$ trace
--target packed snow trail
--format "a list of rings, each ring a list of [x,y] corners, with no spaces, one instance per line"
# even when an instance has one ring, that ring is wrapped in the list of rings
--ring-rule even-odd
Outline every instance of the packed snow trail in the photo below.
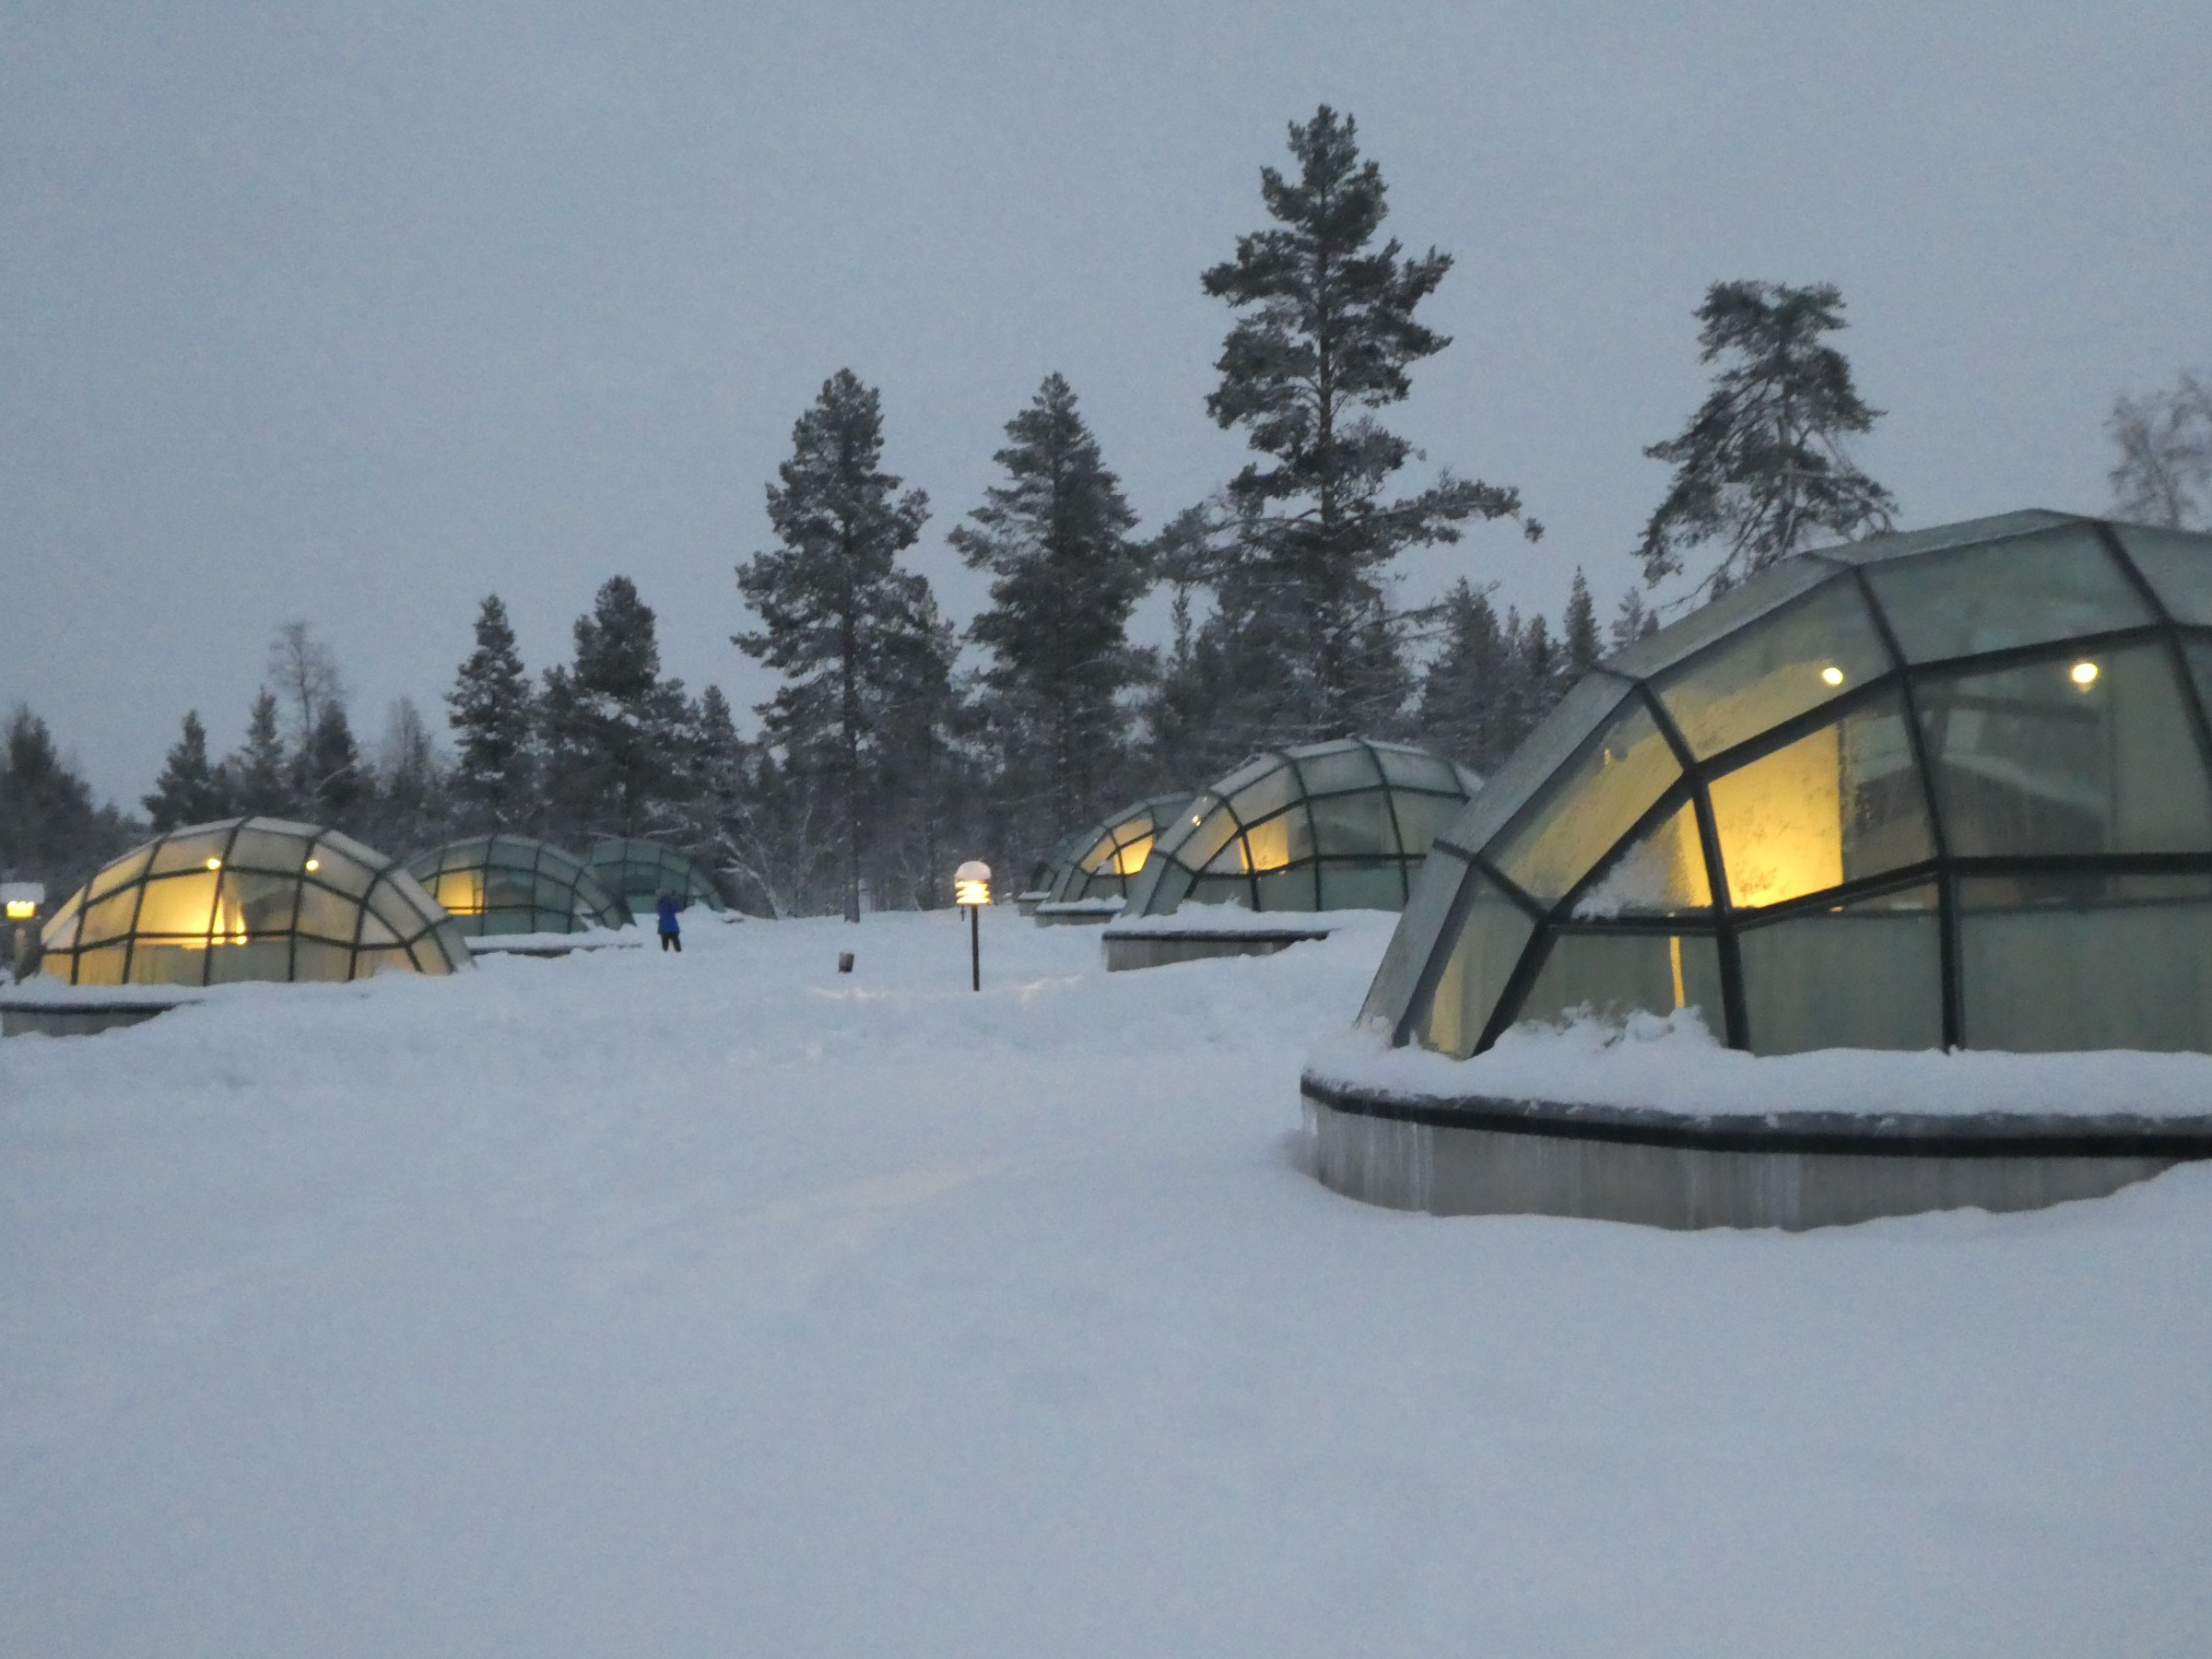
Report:
[[[1283,953],[1105,976],[1093,930],[1032,927],[1002,909],[984,917],[982,994],[968,991],[966,926],[954,915],[688,928],[686,950],[491,961],[453,981],[241,990],[124,1033],[0,1044],[0,1653],[30,1656],[1129,1654],[2198,1654],[2211,1650],[2212,1171],[2184,1169],[2110,1199],[2023,1217],[1936,1216],[1809,1234],[1689,1234],[1531,1218],[1442,1220],[1373,1210],[1327,1194],[1295,1167],[1301,1059],[1356,1010],[1383,937],[1371,929]]]

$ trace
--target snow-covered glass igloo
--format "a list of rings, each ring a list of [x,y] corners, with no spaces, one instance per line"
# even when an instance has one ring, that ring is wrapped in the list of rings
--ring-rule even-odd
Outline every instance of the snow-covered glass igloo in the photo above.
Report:
[[[594,842],[583,858],[584,868],[635,915],[652,914],[661,892],[671,892],[685,905],[696,903],[716,912],[727,909],[727,901],[709,868],[676,848],[642,838],[606,838]]]
[[[1790,559],[1603,665],[1580,683],[1439,841],[1365,1005],[1403,1041],[1462,1057],[1485,1050],[1515,1021],[1694,1006],[1730,1046],[1767,1054],[1831,1047],[2212,1050],[2212,536],[2032,512],[1867,541]]]
[[[629,924],[632,918],[628,907],[572,854],[542,840],[512,834],[499,833],[464,838],[416,855],[407,866],[468,936],[571,932]]]
[[[1142,870],[1158,837],[1182,816],[1192,798],[1187,793],[1159,795],[1135,802],[1066,840],[1065,860],[1048,893],[1051,902],[1063,903],[1125,898]]]
[[[341,833],[304,824],[257,816],[174,830],[107,865],[44,927],[41,973],[76,985],[206,985],[244,981],[346,981],[393,969],[443,975],[469,964],[468,951],[455,924],[405,867]]]
[[[1124,916],[1165,916],[1184,901],[1240,903],[1255,912],[1403,908],[1411,878],[1438,832],[1453,820],[1481,783],[1476,774],[1426,750],[1395,743],[1347,738],[1264,752],[1201,793],[1158,839],[1128,897]]]

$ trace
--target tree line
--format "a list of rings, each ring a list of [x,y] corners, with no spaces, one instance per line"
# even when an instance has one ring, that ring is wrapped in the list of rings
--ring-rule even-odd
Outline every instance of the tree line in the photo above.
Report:
[[[488,595],[445,702],[450,753],[412,703],[397,704],[372,756],[355,740],[335,662],[304,622],[280,627],[241,747],[218,761],[193,712],[143,806],[154,829],[244,811],[308,818],[402,855],[453,835],[504,829],[572,842],[608,833],[663,838],[709,861],[746,907],[772,916],[944,903],[950,865],[977,852],[1016,881],[1055,837],[1139,794],[1204,783],[1259,747],[1352,733],[1418,740],[1487,772],[1602,654],[1801,548],[1891,527],[1896,502],[1848,453],[1876,421],[1835,343],[1845,304],[1834,285],[1719,281],[1695,312],[1712,391],[1678,433],[1645,448],[1671,475],[1634,550],[1638,577],[1603,624],[1581,571],[1559,621],[1507,608],[1464,578],[1435,603],[1404,604],[1393,571],[1408,548],[1453,543],[1488,521],[1543,537],[1514,488],[1443,470],[1406,483],[1416,451],[1383,418],[1411,395],[1413,370],[1451,345],[1416,315],[1452,270],[1452,255],[1384,235],[1387,190],[1350,117],[1324,106],[1288,131],[1289,166],[1260,170],[1265,222],[1199,279],[1231,312],[1206,413],[1246,439],[1253,459],[1218,489],[1146,536],[1066,379],[1053,372],[1006,425],[997,478],[947,537],[965,563],[990,575],[990,603],[960,635],[942,618],[926,577],[901,563],[932,516],[927,495],[886,469],[880,394],[848,368],[825,381],[765,492],[772,543],[735,567],[736,592],[756,622],[732,643],[782,677],[752,738],[740,735],[723,693],[662,675],[653,614],[626,576],[608,579],[574,627],[572,658],[531,676],[500,598]],[[90,802],[34,714],[17,712],[0,779],[0,870],[78,873],[141,827]],[[2212,403],[2199,376],[2114,403],[2112,488],[2121,512],[2157,522],[2200,524],[2212,505]],[[1143,648],[1127,637],[1138,600],[1163,587],[1171,599],[1171,642]]]

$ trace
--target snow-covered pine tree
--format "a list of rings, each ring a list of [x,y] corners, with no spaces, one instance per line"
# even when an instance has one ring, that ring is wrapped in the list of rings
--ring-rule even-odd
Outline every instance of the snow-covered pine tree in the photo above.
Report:
[[[859,920],[862,858],[878,813],[867,776],[892,716],[944,648],[924,577],[898,568],[896,556],[914,542],[927,516],[927,496],[883,470],[880,398],[849,370],[840,370],[794,426],[793,453],[767,490],[769,516],[779,544],[737,567],[738,588],[762,624],[759,631],[733,636],[741,650],[783,674],[786,684],[760,709],[769,741],[783,753],[787,766],[827,760],[834,771],[847,921]]]
[[[548,810],[556,825],[571,834],[641,835],[652,831],[680,833],[680,808],[686,794],[688,701],[680,679],[661,677],[654,616],[628,577],[617,575],[600,586],[592,610],[574,624],[575,658],[571,667],[547,670],[543,705]]]
[[[227,789],[209,758],[205,728],[195,711],[188,711],[182,719],[181,737],[168,754],[152,793],[143,797],[143,805],[156,831],[222,818],[230,811]]]
[[[1408,397],[1409,366],[1443,349],[1449,339],[1417,322],[1413,313],[1450,270],[1451,256],[1437,251],[1408,258],[1396,238],[1376,244],[1387,205],[1378,164],[1359,159],[1354,120],[1325,106],[1288,133],[1296,176],[1262,169],[1262,194],[1275,226],[1239,238],[1235,257],[1204,273],[1205,290],[1242,312],[1226,338],[1207,410],[1222,428],[1244,427],[1250,446],[1267,459],[1249,464],[1227,488],[1241,532],[1236,556],[1220,582],[1216,629],[1250,657],[1239,681],[1271,680],[1286,693],[1265,715],[1280,737],[1333,735],[1394,718],[1406,681],[1375,656],[1375,629],[1384,629],[1394,663],[1399,650],[1385,583],[1389,564],[1406,547],[1457,541],[1467,520],[1519,515],[1517,491],[1445,474],[1427,489],[1393,500],[1384,490],[1414,453],[1408,441],[1384,429],[1372,413]]]
[[[233,812],[290,818],[300,810],[294,785],[293,771],[279,732],[279,706],[275,693],[263,687],[252,705],[245,741],[222,765],[222,781]]]
[[[981,701],[996,767],[998,803],[1014,845],[1041,844],[1109,809],[1124,782],[1128,722],[1120,700],[1145,672],[1145,657],[1126,641],[1127,617],[1148,583],[1147,547],[1128,535],[1136,520],[1079,412],[1072,387],[1056,372],[1047,376],[1031,404],[1005,426],[1009,442],[993,457],[1007,477],[948,538],[970,567],[992,571],[992,605],[971,622],[968,635],[990,653]]]
[[[475,628],[476,649],[459,667],[454,685],[445,697],[457,747],[451,783],[458,822],[476,831],[517,830],[535,824],[540,816],[534,737],[538,711],[504,603],[494,594],[484,598]]]
[[[1711,543],[1722,544],[1717,559],[1697,578],[1693,594],[1714,597],[1753,573],[1820,540],[1888,530],[1896,505],[1891,494],[1856,466],[1844,449],[1845,437],[1868,431],[1880,414],[1858,398],[1846,358],[1821,337],[1844,326],[1841,291],[1830,283],[1799,288],[1748,280],[1713,284],[1698,312],[1702,362],[1724,361],[1709,395],[1681,433],[1643,452],[1676,467],[1667,494],[1647,523],[1638,552],[1648,584],[1685,571],[1688,554]]]

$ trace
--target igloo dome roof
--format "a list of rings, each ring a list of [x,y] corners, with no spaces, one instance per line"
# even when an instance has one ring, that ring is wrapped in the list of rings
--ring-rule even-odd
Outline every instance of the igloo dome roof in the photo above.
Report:
[[[584,868],[634,913],[651,912],[660,892],[671,892],[685,902],[697,902],[716,912],[727,909],[727,900],[709,868],[673,846],[641,838],[606,838],[594,842],[583,858]]]
[[[1481,782],[1474,773],[1422,748],[1360,738],[1346,738],[1263,752],[1197,795],[1158,839],[1128,896],[1125,916],[1170,914],[1186,899],[1200,902],[1237,901],[1255,911],[1312,911],[1358,908],[1399,909],[1406,903],[1408,881],[1438,831],[1454,818]]]
[[[471,936],[538,933],[570,933],[594,927],[621,927],[632,920],[629,908],[571,853],[535,838],[503,833],[466,837],[416,855],[407,866],[454,921],[463,933]]]
[[[1048,894],[1053,903],[1125,897],[1142,869],[1156,840],[1163,830],[1171,828],[1193,799],[1186,792],[1153,796],[1132,804],[1083,830],[1076,832],[1055,847],[1055,856],[1066,851]]]
[[[1599,665],[1531,735],[1438,842],[1366,1002],[1397,1036],[1459,1056],[1483,1050],[1516,1020],[1696,1006],[1732,1046],[1773,1053],[1832,1046],[2212,1049],[2212,536],[2033,512],[1869,540],[1783,560],[1685,619]]]
[[[41,972],[79,985],[205,984],[248,981],[345,981],[394,969],[442,975],[470,964],[467,949],[453,922],[406,868],[336,830],[256,816],[172,830],[107,865],[58,911],[43,930]]]

